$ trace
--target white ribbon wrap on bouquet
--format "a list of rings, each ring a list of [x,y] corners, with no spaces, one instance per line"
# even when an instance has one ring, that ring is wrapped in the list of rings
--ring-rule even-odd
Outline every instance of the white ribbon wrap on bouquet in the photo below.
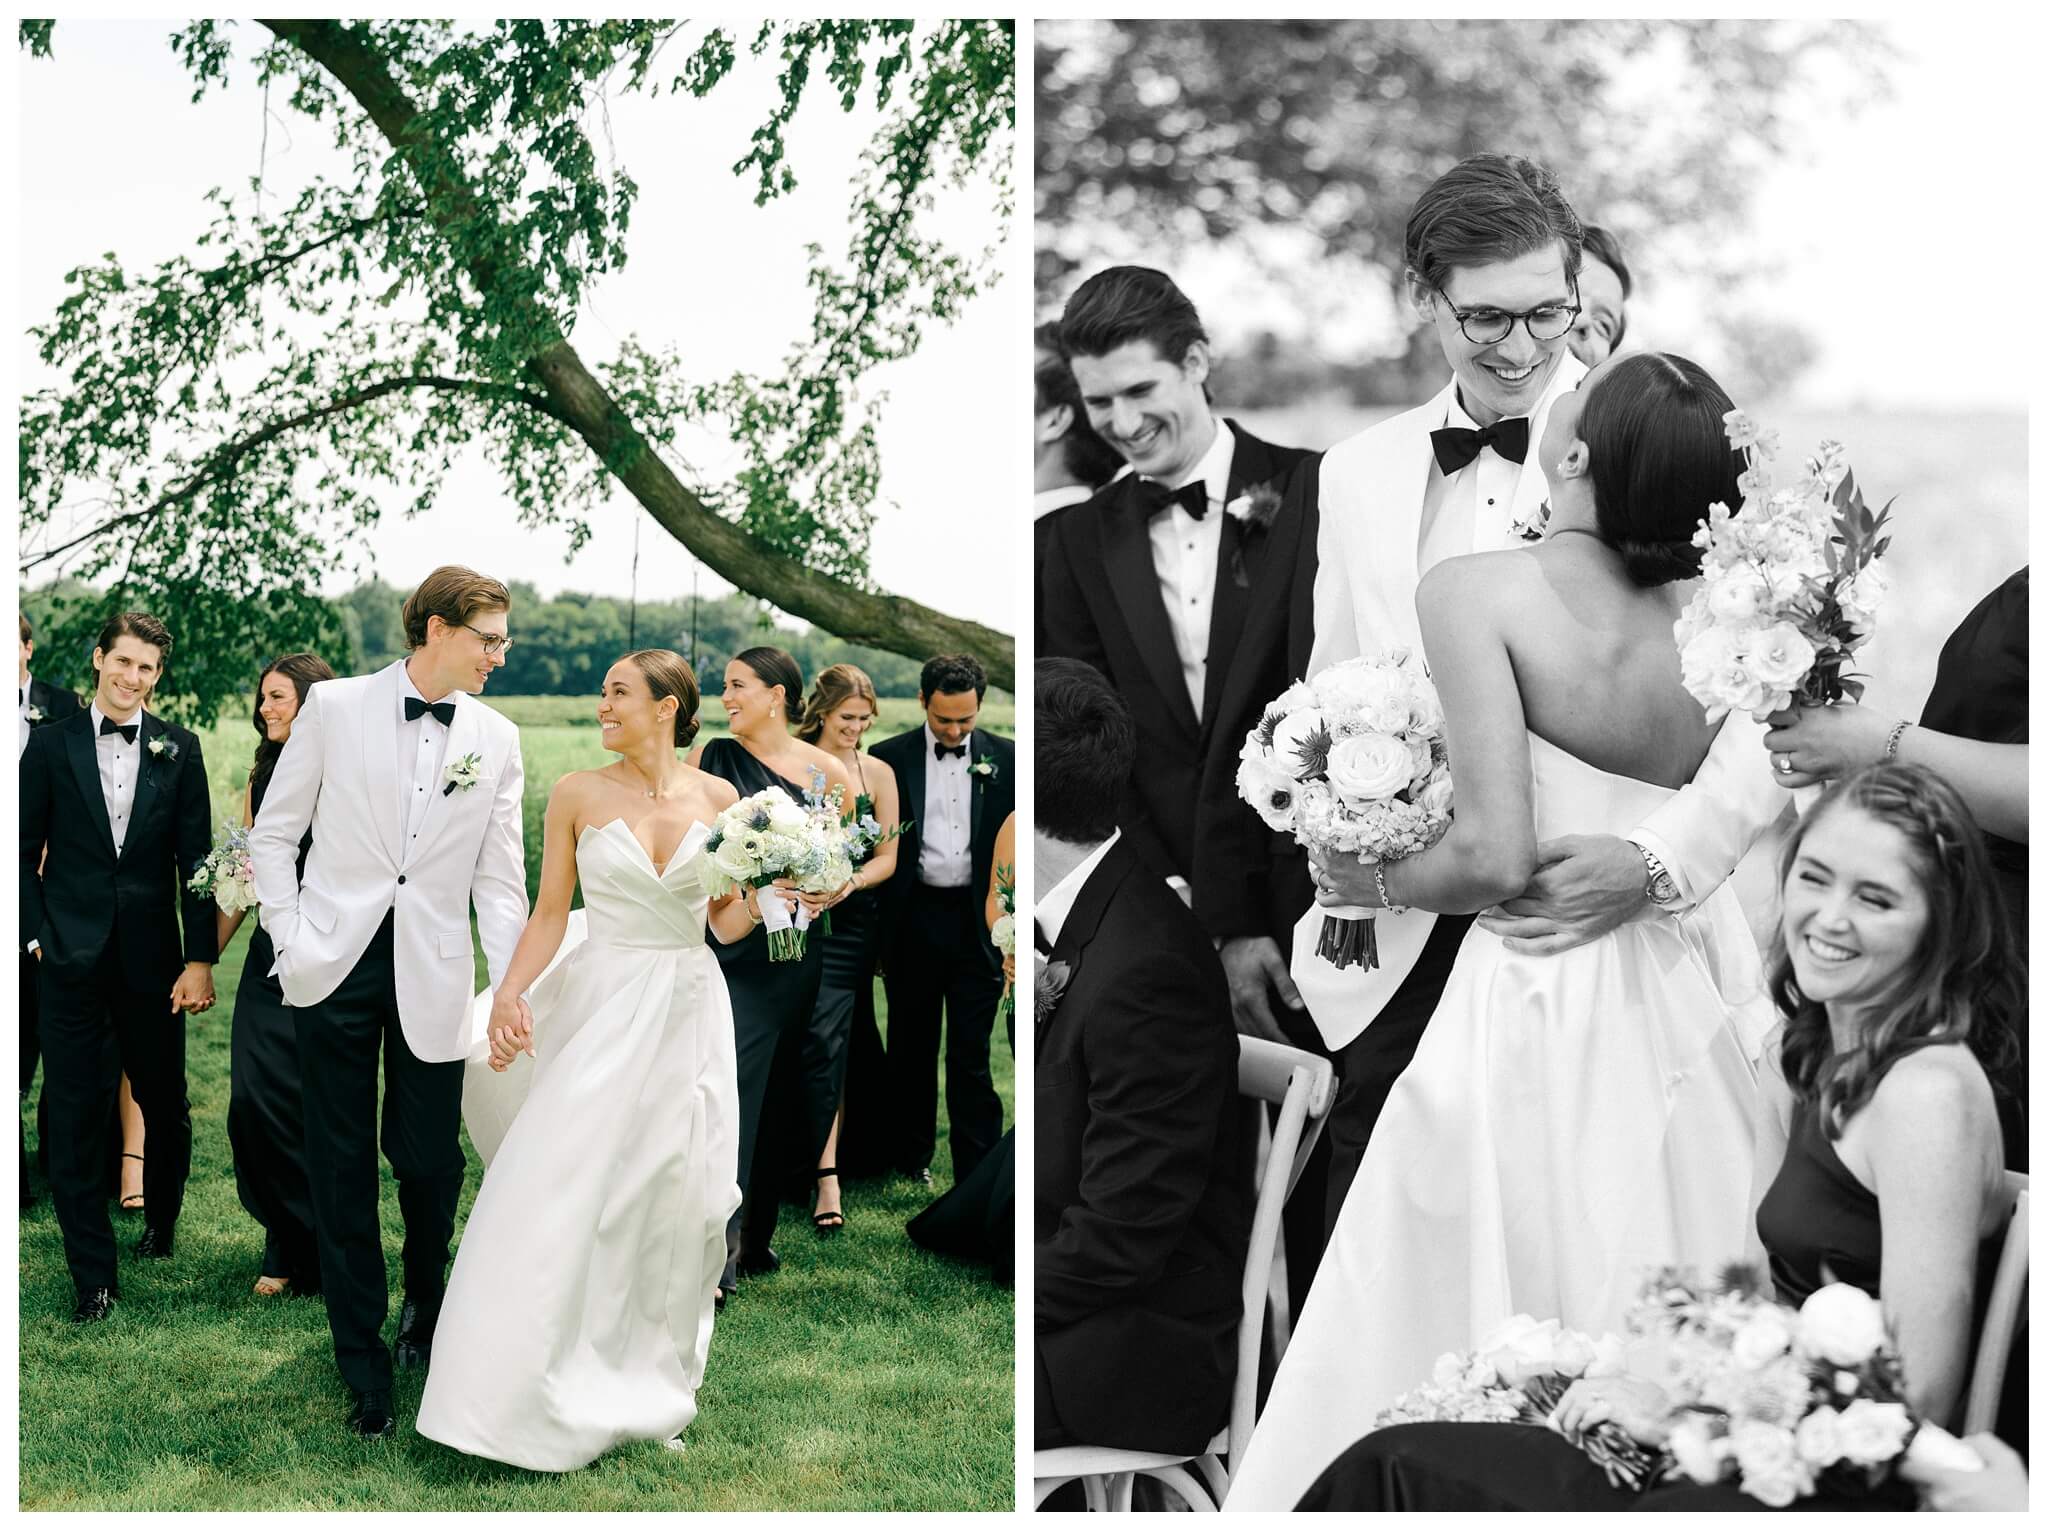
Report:
[[[756,888],[756,901],[761,917],[761,924],[768,933],[773,934],[792,929],[803,930],[808,918],[801,918],[802,908],[800,903],[794,915],[784,899],[782,891],[771,887]]]
[[[1340,912],[1312,904],[1295,927],[1289,972],[1325,1044],[1334,1051],[1353,1041],[1384,1007],[1417,963],[1437,917],[1431,912],[1411,909],[1397,913],[1374,910],[1379,966],[1370,970],[1361,965],[1339,969],[1317,954],[1325,917]]]

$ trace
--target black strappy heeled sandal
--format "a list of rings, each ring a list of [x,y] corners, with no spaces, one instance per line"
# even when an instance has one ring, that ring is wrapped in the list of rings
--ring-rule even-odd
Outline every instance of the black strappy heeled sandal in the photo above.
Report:
[[[120,1210],[124,1213],[138,1213],[145,1210],[145,1194],[141,1191],[120,1196],[118,1203]],[[145,1162],[143,1155],[123,1152],[121,1159],[133,1159],[140,1163]]]
[[[836,1235],[845,1225],[846,1219],[843,1210],[826,1212],[814,1212],[811,1219],[819,1237],[826,1238]],[[838,1172],[836,1166],[819,1169],[813,1179],[820,1181],[827,1177],[838,1178]]]

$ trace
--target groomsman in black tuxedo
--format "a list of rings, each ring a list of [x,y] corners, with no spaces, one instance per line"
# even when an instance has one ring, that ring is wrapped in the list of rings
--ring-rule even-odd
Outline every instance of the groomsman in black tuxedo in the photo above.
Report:
[[[19,614],[20,642],[18,701],[20,723],[18,756],[25,753],[31,733],[38,728],[63,722],[80,711],[81,703],[73,691],[32,678],[30,667],[35,648],[33,627],[26,613]],[[19,995],[19,1095],[24,1106],[31,1090],[40,1052],[37,1012],[38,964],[36,958],[25,953],[20,956]],[[29,1158],[26,1147],[25,1123],[17,1123],[20,1148],[20,1205],[25,1208],[32,1204]]]
[[[119,1079],[125,1071],[144,1120],[149,1148],[144,1170],[145,1228],[134,1252],[144,1258],[169,1258],[190,1162],[191,1130],[185,1083],[183,1015],[214,1004],[215,922],[212,902],[186,886],[210,850],[212,812],[198,737],[141,710],[171,648],[171,636],[154,617],[126,612],[107,622],[92,660],[99,681],[92,706],[61,723],[34,729],[21,756],[20,927],[24,950],[37,961],[53,1198],[77,1295],[75,1322],[106,1318],[118,1294],[116,1249],[105,1205],[105,1172]]]
[[[1042,572],[1052,512],[1090,500],[1119,470],[1123,460],[1091,426],[1073,373],[1060,349],[1057,324],[1040,324],[1034,332],[1033,501],[1034,533],[1034,583]]]
[[[1059,995],[1035,1037],[1035,1446],[1077,1444],[1198,1453],[1228,1416],[1252,1200],[1249,1146],[1236,1090],[1238,1047],[1223,970],[1209,936],[1118,830],[1114,809],[1131,774],[1138,744],[1130,711],[1099,673],[1073,659],[1039,661],[1034,672],[1036,934],[1044,993]]]
[[[1001,960],[982,921],[997,834],[1016,804],[1013,742],[976,726],[988,679],[980,663],[969,655],[940,655],[926,662],[919,687],[925,725],[877,744],[872,753],[895,769],[906,831],[901,840],[896,874],[883,885],[881,949],[888,1007],[886,1074],[896,1136],[895,1163],[900,1172],[926,1183],[936,1142],[937,1068],[943,1010],[945,1042],[946,1100],[955,1183],[963,1181],[995,1145],[1002,1131],[1002,1109],[989,1072],[990,1033],[1002,991]]]
[[[1058,335],[1095,428],[1130,467],[1089,503],[1053,513],[1038,588],[1040,655],[1083,659],[1105,675],[1132,711],[1142,765],[1124,798],[1118,821],[1133,852],[1180,891],[1221,949],[1239,1028],[1249,1034],[1310,1045],[1312,1034],[1289,1013],[1297,1006],[1281,942],[1312,898],[1304,856],[1276,840],[1236,792],[1239,749],[1264,706],[1299,676],[1289,654],[1289,632],[1307,629],[1317,539],[1312,503],[1286,494],[1293,476],[1314,453],[1267,443],[1213,412],[1207,394],[1210,346],[1197,310],[1164,273],[1119,266],[1093,276],[1074,293],[1060,322]]]

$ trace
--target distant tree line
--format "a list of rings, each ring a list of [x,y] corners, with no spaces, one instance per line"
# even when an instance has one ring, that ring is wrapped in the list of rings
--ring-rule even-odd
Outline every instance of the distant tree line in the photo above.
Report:
[[[594,695],[608,666],[629,648],[665,647],[681,652],[697,671],[707,694],[716,696],[725,664],[737,653],[761,644],[780,647],[796,658],[808,681],[827,665],[848,661],[866,671],[882,696],[915,697],[921,665],[907,657],[848,643],[814,628],[777,624],[774,608],[744,594],[637,604],[606,595],[566,591],[548,601],[529,583],[513,582],[513,645],[491,689],[499,695]],[[248,691],[252,693],[258,665],[273,653],[307,646],[322,654],[341,674],[360,673],[386,665],[405,652],[399,613],[406,591],[374,579],[325,604],[320,635],[280,632],[270,652],[247,655]],[[51,630],[54,613],[105,598],[78,580],[61,580],[21,594],[23,606],[41,636]],[[33,667],[37,676],[86,692],[91,691],[90,651],[61,654],[40,643]],[[174,650],[167,674],[167,702],[184,694],[176,679],[181,656]],[[217,668],[222,657],[210,654],[208,664]]]

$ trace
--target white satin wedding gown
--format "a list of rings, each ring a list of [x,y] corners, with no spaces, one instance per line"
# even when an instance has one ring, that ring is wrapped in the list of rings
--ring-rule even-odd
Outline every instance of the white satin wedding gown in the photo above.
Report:
[[[529,990],[536,1053],[497,1075],[485,1064],[489,991],[474,1002],[476,1037],[465,1074],[464,1117],[488,1168],[462,1236],[436,1331],[418,1426],[421,1434],[466,1453],[543,1471],[578,1469],[622,1441],[673,1439],[693,1420],[713,1327],[715,1291],[725,1260],[725,1224],[737,1204],[738,1111],[733,1023],[725,982],[707,942],[706,825],[694,825],[660,874],[623,820],[584,829],[576,850],[584,905],[552,966]]]
[[[1325,1468],[1400,1394],[1427,1381],[1439,1354],[1467,1348],[1517,1312],[1592,1332],[1617,1332],[1648,1268],[1671,1262],[1711,1268],[1739,1256],[1748,1244],[1757,1058],[1772,1017],[1752,935],[1726,884],[1686,916],[1645,918],[1555,957],[1516,956],[1476,924],[1467,935],[1416,1053],[1389,1097],[1343,1207],[1225,1508],[1290,1510]],[[1673,791],[1598,769],[1530,734],[1538,839],[1578,834],[1625,835]]]

